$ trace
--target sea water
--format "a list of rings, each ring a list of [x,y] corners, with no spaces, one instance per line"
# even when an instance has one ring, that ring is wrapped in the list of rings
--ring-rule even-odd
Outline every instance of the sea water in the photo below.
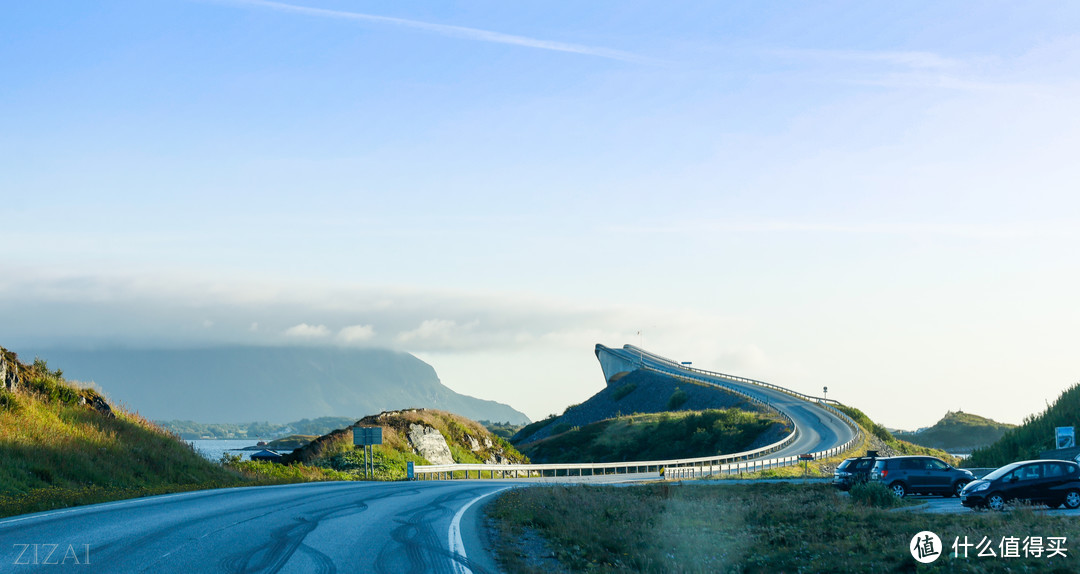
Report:
[[[211,461],[215,462],[219,462],[223,453],[228,452],[232,454],[238,454],[248,461],[248,456],[258,451],[253,450],[243,450],[249,447],[254,447],[260,440],[264,440],[268,441],[270,439],[199,439],[185,441],[192,445],[195,450]]]

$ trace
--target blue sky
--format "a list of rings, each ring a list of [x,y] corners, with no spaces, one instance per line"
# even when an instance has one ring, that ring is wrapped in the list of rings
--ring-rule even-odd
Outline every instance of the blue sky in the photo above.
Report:
[[[1080,8],[1071,3],[651,3],[380,3],[316,0],[299,3],[170,0],[157,2],[22,3],[0,22],[0,186],[6,222],[0,228],[0,335],[4,346],[85,345],[335,344],[392,347],[421,355],[454,390],[510,403],[536,419],[586,398],[604,385],[591,346],[636,342],[680,360],[813,392],[828,384],[832,396],[861,408],[888,426],[920,427],[957,408],[1017,423],[1077,380],[1077,249],[1080,38],[1075,35]]]

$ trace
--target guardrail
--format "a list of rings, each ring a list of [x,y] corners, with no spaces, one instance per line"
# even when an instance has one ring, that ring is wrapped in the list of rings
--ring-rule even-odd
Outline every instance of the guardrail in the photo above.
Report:
[[[478,480],[486,473],[490,479],[510,479],[514,478],[592,476],[614,474],[626,474],[657,473],[657,477],[668,479],[694,478],[716,474],[738,474],[788,466],[799,463],[798,456],[752,460],[748,459],[777,451],[789,445],[798,436],[799,428],[789,415],[767,401],[748,393],[713,380],[717,378],[763,386],[815,403],[839,417],[856,432],[853,438],[842,445],[823,451],[811,453],[815,458],[830,457],[850,449],[860,438],[859,426],[850,417],[833,406],[839,402],[806,395],[769,383],[688,367],[627,344],[624,349],[638,352],[657,362],[670,364],[674,372],[660,369],[641,363],[640,368],[666,375],[719,387],[766,407],[783,417],[792,425],[792,431],[780,441],[755,450],[729,454],[695,458],[654,461],[636,461],[611,463],[521,464],[473,464],[417,465],[413,467],[413,477],[418,480],[469,479],[474,471]],[[689,375],[683,371],[699,373],[709,378]]]
[[[644,367],[644,357],[648,356],[653,361],[670,364],[674,369],[696,372],[712,377],[726,379],[733,381],[761,386],[785,393],[807,401],[835,404],[842,404],[837,401],[805,394],[767,382],[691,367],[632,345],[624,345],[623,350],[632,355],[636,353]]]

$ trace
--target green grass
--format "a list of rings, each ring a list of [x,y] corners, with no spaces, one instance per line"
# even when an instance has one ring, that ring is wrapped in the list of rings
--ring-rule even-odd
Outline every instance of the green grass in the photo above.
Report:
[[[524,446],[522,451],[534,461],[547,463],[576,462],[614,462],[697,457],[744,450],[766,432],[783,423],[777,418],[735,409],[713,409],[702,411],[632,415],[596,422],[577,429],[568,428],[565,432]]]
[[[540,534],[563,568],[573,572],[762,572],[1075,572],[1078,558],[990,558],[952,558],[951,544],[956,536],[976,543],[985,536],[997,541],[1006,536],[1065,536],[1070,543],[1080,537],[1080,523],[1056,513],[1036,513],[1026,507],[1007,513],[967,512],[957,515],[929,515],[911,511],[893,512],[839,494],[830,486],[775,483],[682,486],[662,483],[631,487],[552,486],[510,490],[498,497],[486,510],[495,525],[497,557],[505,571],[518,573],[549,572],[551,568],[527,557],[530,550],[517,542],[528,532]],[[930,566],[917,565],[908,550],[912,536],[925,529],[939,534],[948,553]]]

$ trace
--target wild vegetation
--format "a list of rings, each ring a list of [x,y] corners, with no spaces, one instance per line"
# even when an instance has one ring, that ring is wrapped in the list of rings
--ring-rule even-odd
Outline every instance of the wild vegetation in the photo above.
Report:
[[[1056,401],[1042,412],[1025,418],[1022,425],[1006,431],[1000,439],[991,445],[973,451],[967,461],[973,466],[998,467],[1015,461],[1039,458],[1041,452],[1055,448],[1055,427],[1080,426],[1080,382],[1063,391]]]
[[[631,415],[597,422],[521,446],[523,453],[536,462],[550,463],[563,462],[614,462],[699,457],[746,450],[766,435],[780,439],[787,431],[783,419],[732,409],[712,409],[703,411]]]
[[[919,432],[898,432],[893,434],[898,438],[919,445],[955,452],[970,452],[976,448],[985,447],[997,441],[1010,429],[1016,425],[997,422],[991,419],[968,413],[958,412],[949,412],[933,426]]]
[[[622,488],[579,486],[555,486],[508,490],[486,508],[495,525],[497,557],[505,571],[527,573],[567,570],[573,572],[911,572],[1075,572],[1075,556],[1048,558],[979,558],[973,548],[967,558],[953,556],[952,543],[957,538],[978,544],[985,536],[997,545],[1004,537],[1061,536],[1071,541],[1080,535],[1080,523],[1056,513],[1036,513],[1028,507],[1001,513],[929,514],[890,511],[879,506],[892,504],[871,492],[859,498],[842,495],[826,484],[801,485],[776,483],[691,485],[659,483]],[[913,535],[925,529],[937,533],[943,541],[946,553],[932,565],[919,565],[908,550]],[[554,556],[555,565],[541,555]],[[531,546],[521,540],[534,540]]]

